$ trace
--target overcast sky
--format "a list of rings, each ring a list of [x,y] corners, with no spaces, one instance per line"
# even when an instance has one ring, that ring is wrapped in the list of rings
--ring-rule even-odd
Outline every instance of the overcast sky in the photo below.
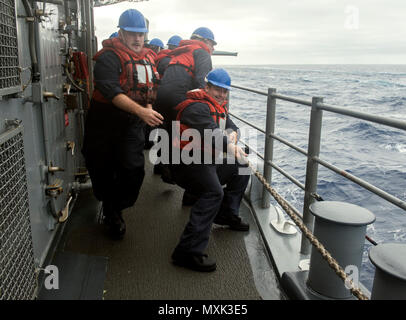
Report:
[[[96,33],[99,43],[116,30],[120,13],[129,8],[137,8],[150,22],[149,39],[158,37],[166,44],[169,37],[176,33],[185,39],[190,37],[192,31],[204,25],[212,30],[218,43],[216,50],[237,51],[239,57],[213,57],[214,64],[336,64],[344,63],[387,64],[406,64],[406,0],[355,0],[351,1],[333,0],[154,0],[136,3],[128,2],[103,7],[95,8],[95,19]]]

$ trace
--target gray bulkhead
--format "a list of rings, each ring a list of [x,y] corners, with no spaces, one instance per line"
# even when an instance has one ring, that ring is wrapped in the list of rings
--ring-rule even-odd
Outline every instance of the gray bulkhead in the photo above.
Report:
[[[15,126],[10,124],[10,120],[22,127],[26,182],[28,191],[29,218],[31,229],[33,249],[34,268],[41,268],[61,226],[59,219],[61,212],[65,208],[70,197],[74,195],[75,181],[84,165],[80,151],[83,132],[83,109],[87,104],[87,97],[72,86],[68,89],[70,82],[65,73],[67,54],[71,51],[86,51],[85,31],[83,0],[65,1],[61,5],[49,3],[18,0],[2,3],[1,13],[11,29],[16,28],[18,51],[12,51],[18,54],[18,66],[14,66],[20,76],[20,83],[10,89],[5,83],[0,89],[0,136],[6,136]],[[11,238],[18,230],[9,230],[2,235],[3,262],[7,265],[13,251],[12,241],[7,238],[9,233]],[[2,31],[2,64],[6,65],[9,54],[5,54],[3,49],[7,47],[10,37],[6,33],[7,29]],[[30,40],[34,44],[38,62],[38,73],[34,74],[32,66],[32,50],[30,53]],[[13,212],[3,207],[0,223],[6,221]],[[1,78],[9,77],[8,69],[2,68]],[[27,3],[31,6],[34,20],[27,11]],[[15,20],[10,14],[14,2],[15,6]],[[30,36],[30,27],[33,23],[34,37]],[[24,268],[25,262],[21,260],[21,265],[13,268]],[[49,167],[57,167],[55,172],[50,172]],[[7,171],[7,167],[3,166],[1,174]],[[2,270],[4,274],[11,273],[7,270]],[[71,101],[68,107],[67,100]]]

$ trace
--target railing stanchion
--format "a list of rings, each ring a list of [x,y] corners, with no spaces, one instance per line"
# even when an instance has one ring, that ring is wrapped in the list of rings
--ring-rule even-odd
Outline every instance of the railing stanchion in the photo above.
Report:
[[[273,161],[273,139],[270,134],[274,134],[275,126],[276,103],[276,99],[271,95],[276,93],[276,88],[268,88],[267,108],[266,119],[265,149],[264,152],[264,171],[263,171],[265,179],[271,184],[272,174],[272,168],[268,161]],[[270,200],[271,196],[264,186],[263,188],[262,195],[262,207],[267,209],[270,205]]]
[[[322,124],[322,110],[316,106],[319,103],[323,103],[323,98],[319,97],[312,97],[312,106],[309,131],[308,152],[308,157],[306,171],[305,193],[303,211],[303,221],[309,230],[313,230],[314,217],[312,215],[309,210],[309,206],[314,202],[314,198],[312,196],[317,190],[318,163],[312,158],[319,157],[320,149],[321,132]],[[305,255],[310,254],[311,246],[310,242],[302,235],[301,248],[300,252]]]

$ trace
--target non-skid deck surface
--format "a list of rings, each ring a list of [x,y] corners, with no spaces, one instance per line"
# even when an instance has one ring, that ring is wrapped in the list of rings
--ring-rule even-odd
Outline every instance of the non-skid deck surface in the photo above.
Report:
[[[256,288],[244,238],[248,237],[248,233],[232,231],[224,228],[213,228],[207,253],[217,261],[217,271],[210,273],[199,273],[173,265],[170,258],[188,219],[190,207],[181,207],[181,201],[183,190],[177,186],[166,184],[157,176],[152,174],[152,167],[146,158],[146,174],[140,195],[134,207],[124,211],[123,216],[127,225],[127,232],[123,240],[117,242],[108,238],[104,225],[96,223],[97,202],[93,197],[91,191],[82,194],[77,203],[77,208],[71,217],[62,241],[62,250],[94,256],[108,257],[107,272],[104,285],[104,299],[244,299],[262,299]]]

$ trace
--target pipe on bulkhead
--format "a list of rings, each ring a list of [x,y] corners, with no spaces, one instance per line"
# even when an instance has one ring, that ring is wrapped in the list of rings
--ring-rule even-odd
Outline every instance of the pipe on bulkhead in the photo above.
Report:
[[[39,39],[35,29],[37,20],[35,19],[29,23],[29,45],[31,57],[32,69],[32,79],[33,103],[39,105],[41,109],[42,123],[44,139],[44,154],[45,166],[50,166],[50,161],[51,147],[49,144],[49,125],[47,121],[46,114],[45,104],[43,100],[50,97],[57,98],[53,93],[44,92],[41,81],[41,76],[37,50],[37,46]],[[28,0],[23,0],[23,3],[28,17],[34,17],[33,8]],[[51,214],[55,217],[59,216],[53,200],[51,198]],[[45,184],[50,186],[50,179],[46,174],[46,178]],[[52,230],[53,226],[49,225],[49,229]]]
[[[38,64],[38,58],[36,49],[35,28],[34,21],[29,22],[29,48],[31,57],[32,69],[32,82],[37,82],[40,80],[40,76]],[[31,6],[28,0],[23,0],[23,4],[26,12],[27,17],[33,17],[33,11]]]
[[[93,91],[93,61],[94,51],[93,40],[94,32],[93,17],[94,13],[93,8],[93,1],[84,1],[84,10],[85,15],[84,19],[86,27],[86,48],[88,60],[89,83],[89,91],[88,93],[91,98]]]

